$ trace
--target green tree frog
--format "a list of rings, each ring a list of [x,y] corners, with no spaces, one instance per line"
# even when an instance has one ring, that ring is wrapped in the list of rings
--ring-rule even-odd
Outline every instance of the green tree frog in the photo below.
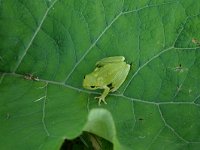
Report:
[[[124,61],[126,59],[122,56],[112,56],[114,57],[109,57],[102,59],[96,63],[96,67],[93,72],[84,76],[83,85],[84,88],[92,90],[100,89],[104,89],[104,90],[101,96],[95,98],[99,99],[98,103],[100,106],[101,101],[102,101],[106,104],[105,98],[108,94],[109,92],[113,92],[117,90],[122,84],[125,80],[128,74],[131,66]]]

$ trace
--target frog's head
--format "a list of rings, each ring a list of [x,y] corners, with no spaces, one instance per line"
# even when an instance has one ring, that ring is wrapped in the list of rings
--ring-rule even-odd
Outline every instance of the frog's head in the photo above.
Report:
[[[83,85],[84,88],[92,90],[95,90],[99,88],[99,83],[98,85],[97,77],[93,74],[89,74],[84,76]]]

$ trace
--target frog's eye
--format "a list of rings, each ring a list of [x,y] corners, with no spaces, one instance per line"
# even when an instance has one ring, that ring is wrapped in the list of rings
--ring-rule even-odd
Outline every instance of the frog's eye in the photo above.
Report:
[[[96,67],[99,68],[103,67],[103,65],[97,64]]]
[[[85,75],[84,78],[85,80]]]
[[[95,88],[95,86],[90,86],[91,88]]]

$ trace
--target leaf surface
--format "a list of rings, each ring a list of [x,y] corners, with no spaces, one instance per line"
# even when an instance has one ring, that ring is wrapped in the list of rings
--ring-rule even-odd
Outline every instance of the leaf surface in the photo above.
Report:
[[[83,131],[88,130],[113,142],[115,149],[122,147],[128,149],[153,150],[157,149],[162,150],[166,149],[175,150],[197,150],[200,146],[200,46],[200,2],[193,0],[181,0],[177,1],[163,0],[142,1],[120,0],[42,0],[35,1],[17,0],[1,0],[0,5],[0,123],[0,149],[59,149],[65,139],[73,139],[80,135]],[[84,75],[92,71],[96,62],[106,56],[125,56],[127,62],[132,64],[132,68],[126,80],[118,90],[107,97],[107,105],[101,105],[104,117],[98,117],[99,106],[94,97],[98,95],[103,91],[90,91],[83,89],[82,84]],[[103,129],[90,125],[91,117],[109,126],[110,130]]]

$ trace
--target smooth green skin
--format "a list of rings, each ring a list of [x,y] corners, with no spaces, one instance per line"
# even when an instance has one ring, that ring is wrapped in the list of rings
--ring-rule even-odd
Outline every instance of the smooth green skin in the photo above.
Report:
[[[93,90],[100,89],[104,89],[104,91],[100,97],[94,97],[99,99],[98,105],[99,103],[99,106],[102,100],[106,105],[105,97],[108,95],[109,92],[113,92],[117,90],[122,84],[125,80],[128,74],[130,69],[130,65],[123,61],[126,59],[122,56],[113,56],[115,57],[111,57],[105,58],[97,62],[95,70],[91,73],[85,76],[83,82],[83,87],[87,89]]]

